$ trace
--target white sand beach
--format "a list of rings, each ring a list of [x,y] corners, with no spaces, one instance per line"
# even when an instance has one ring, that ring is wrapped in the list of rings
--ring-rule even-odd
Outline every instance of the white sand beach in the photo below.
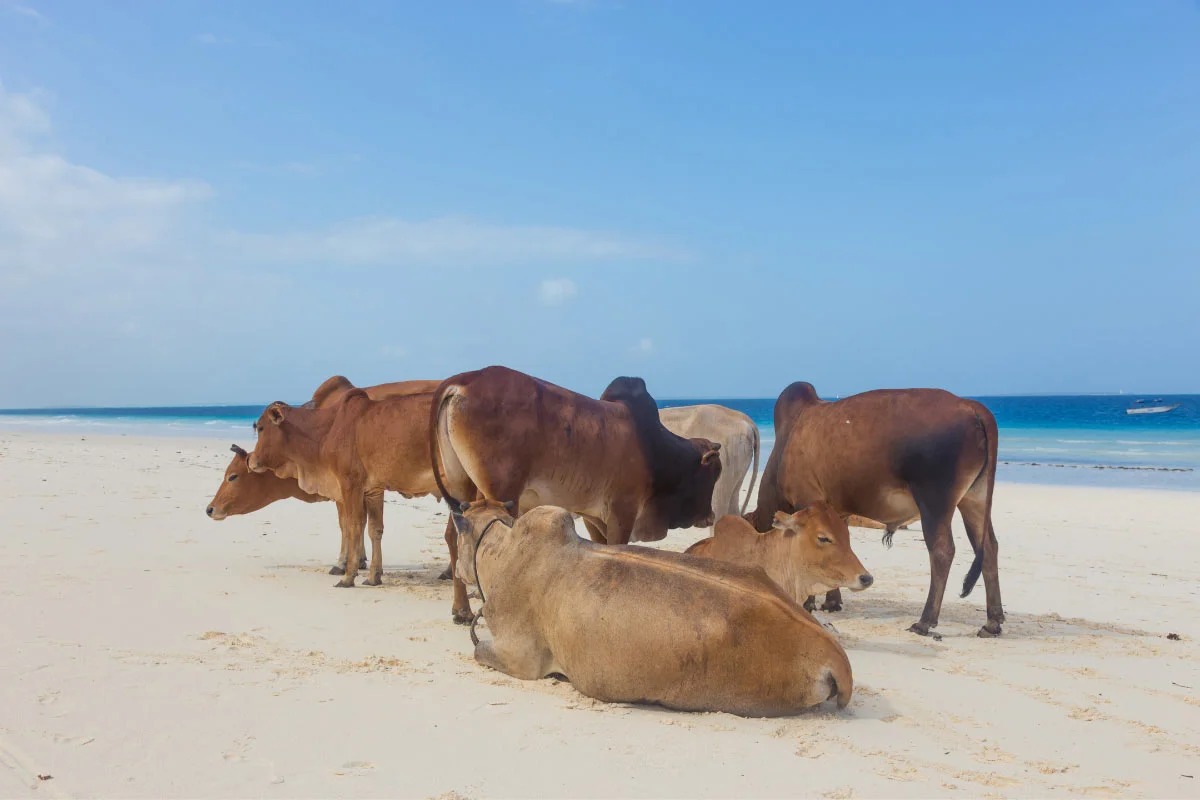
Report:
[[[334,506],[284,501],[256,514],[214,523],[203,514],[229,458],[228,443],[205,440],[0,432],[0,785],[1,797],[673,797],[1200,796],[1200,562],[1196,557],[1200,494],[1003,484],[995,492],[1001,580],[1008,620],[1000,640],[975,637],[984,619],[982,584],[967,601],[956,598],[970,551],[956,519],[957,556],[936,642],[905,632],[923,605],[930,570],[919,531],[900,531],[893,550],[883,548],[878,531],[855,530],[855,550],[877,579],[874,589],[847,597],[845,612],[818,615],[836,626],[852,662],[856,686],[851,706],[839,713],[831,704],[799,717],[765,720],[596,703],[556,680],[521,682],[474,664],[467,630],[450,622],[451,585],[435,578],[446,565],[442,508],[431,500],[387,499],[384,586],[339,590],[326,571],[338,548]],[[681,550],[704,533],[677,530],[661,546]]]

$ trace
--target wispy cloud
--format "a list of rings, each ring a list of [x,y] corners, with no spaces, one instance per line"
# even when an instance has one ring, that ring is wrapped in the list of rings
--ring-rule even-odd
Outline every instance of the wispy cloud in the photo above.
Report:
[[[578,292],[576,284],[568,279],[546,279],[540,285],[538,294],[541,304],[548,306],[558,306],[575,297]]]
[[[219,36],[212,33],[202,33],[196,35],[194,38],[195,41],[203,45],[212,46],[230,46],[234,44],[233,38]]]
[[[634,348],[635,352],[642,354],[648,354],[653,352],[654,346],[651,338],[641,338]]]
[[[49,19],[43,14],[33,7],[17,3],[10,3],[5,7],[12,13],[32,19],[42,23],[48,23]]]

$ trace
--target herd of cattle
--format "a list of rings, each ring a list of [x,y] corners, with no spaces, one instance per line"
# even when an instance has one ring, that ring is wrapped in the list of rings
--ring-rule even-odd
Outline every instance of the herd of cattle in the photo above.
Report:
[[[360,389],[341,376],[328,379],[302,407],[272,402],[254,424],[258,440],[251,453],[234,444],[234,457],[206,513],[215,520],[256,511],[278,500],[335,501],[341,534],[336,585],[350,588],[366,563],[364,531],[373,543],[366,584],[382,583],[383,492],[441,497],[451,510],[446,529],[455,622],[471,625],[477,661],[523,680],[562,674],[583,694],[614,702],[651,702],[682,710],[718,710],[753,716],[787,715],[834,697],[844,707],[853,689],[849,660],[835,637],[811,616],[816,594],[826,593],[822,610],[841,609],[840,587],[863,590],[874,582],[851,549],[847,521],[887,530],[887,534],[919,517],[932,568],[927,603],[912,632],[934,636],[954,551],[950,520],[959,510],[974,554],[961,595],[985,579],[987,618],[979,636],[998,636],[1004,619],[997,574],[997,544],[991,518],[998,437],[995,419],[983,405],[936,389],[878,390],[831,402],[821,400],[810,383],[797,382],[784,389],[774,407],[776,442],[761,477],[756,510],[746,513],[757,470],[760,434],[749,416],[714,404],[660,410],[640,378],[616,378],[597,401],[505,367],[491,367],[438,381],[408,381]],[[713,531],[682,554],[628,544],[664,539],[669,529],[699,526]],[[478,641],[467,586],[474,586],[492,639]],[[741,509],[737,500],[748,469],[751,485]],[[576,536],[575,519],[582,519],[592,542]]]

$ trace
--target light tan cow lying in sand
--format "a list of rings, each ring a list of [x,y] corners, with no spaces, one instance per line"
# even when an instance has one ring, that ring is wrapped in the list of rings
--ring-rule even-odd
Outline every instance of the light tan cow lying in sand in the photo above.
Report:
[[[492,640],[476,644],[475,660],[514,677],[531,680],[562,673],[582,694],[604,701],[650,703],[688,711],[722,711],[748,716],[791,715],[835,697],[840,708],[849,702],[853,687],[850,664],[840,644],[760,570],[645,547],[598,545],[577,537],[570,512],[550,505],[534,508],[514,521],[503,504],[486,500],[473,502],[452,513],[459,540],[458,572],[463,581],[478,586]]]
[[[758,533],[750,523],[738,516],[728,515],[717,521],[712,537],[700,540],[687,549],[686,553],[751,567],[759,567],[797,602],[810,607],[811,596],[841,587],[859,591],[871,587],[873,580],[851,548],[850,535],[846,524],[827,504],[818,503],[790,515],[777,511],[770,532]]]

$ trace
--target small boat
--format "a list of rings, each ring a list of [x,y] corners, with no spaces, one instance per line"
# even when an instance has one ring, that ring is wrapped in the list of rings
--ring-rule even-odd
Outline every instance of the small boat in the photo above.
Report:
[[[1134,401],[1134,405],[1126,409],[1125,413],[1129,415],[1140,414],[1156,414],[1169,412],[1179,407],[1181,403],[1176,403],[1163,405],[1163,398],[1156,398],[1152,401],[1157,405],[1146,405],[1146,401],[1141,399]]]

